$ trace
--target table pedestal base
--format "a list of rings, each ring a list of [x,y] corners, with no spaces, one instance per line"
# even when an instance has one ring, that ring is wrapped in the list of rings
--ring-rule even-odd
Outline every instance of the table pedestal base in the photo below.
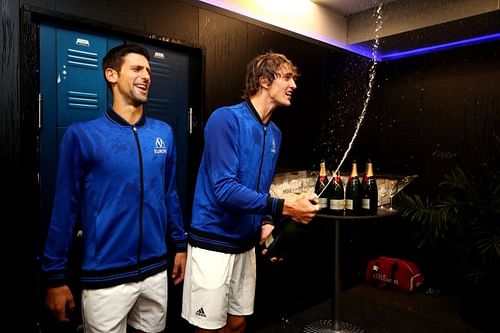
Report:
[[[365,330],[347,322],[339,321],[336,326],[334,320],[318,320],[309,324],[308,324],[303,328],[302,333],[364,333]]]

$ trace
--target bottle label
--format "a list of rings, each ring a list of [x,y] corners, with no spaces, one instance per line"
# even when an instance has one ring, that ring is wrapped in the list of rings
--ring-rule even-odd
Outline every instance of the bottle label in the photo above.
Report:
[[[272,243],[273,243],[274,239],[272,235],[272,234],[273,233],[269,234],[270,235],[266,238],[265,243],[266,248],[269,248]]]
[[[366,198],[363,198],[362,201],[362,209],[370,209],[370,199]]]
[[[346,202],[346,209],[349,210],[353,210],[353,200],[351,199],[346,199],[345,204]]]
[[[322,209],[327,208],[328,206],[328,202],[327,198],[319,198],[318,202],[319,204],[319,208]]]
[[[330,209],[333,210],[343,210],[344,208],[344,200],[342,199],[331,199],[330,202]]]

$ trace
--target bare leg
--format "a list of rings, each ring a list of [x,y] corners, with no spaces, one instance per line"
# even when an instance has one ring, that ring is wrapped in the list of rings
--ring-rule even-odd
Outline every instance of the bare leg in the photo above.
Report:
[[[246,324],[245,320],[245,316],[237,316],[228,314],[227,323],[225,333],[243,333],[245,330],[245,324]]]

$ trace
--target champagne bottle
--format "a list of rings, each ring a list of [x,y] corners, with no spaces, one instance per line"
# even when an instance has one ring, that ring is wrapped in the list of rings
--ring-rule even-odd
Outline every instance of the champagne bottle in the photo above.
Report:
[[[270,258],[274,257],[281,258],[285,258],[290,251],[292,250],[301,231],[303,225],[295,222],[289,218],[284,218],[273,230],[271,234],[269,235],[265,241],[265,245],[268,251],[266,255]]]
[[[364,215],[377,214],[378,204],[378,192],[376,180],[373,173],[373,167],[372,163],[369,159],[366,165],[366,170],[365,174],[363,178],[362,187],[362,200],[361,209]]]
[[[326,188],[328,185],[328,180],[326,168],[326,164],[325,160],[322,159],[320,162],[320,167],[319,174],[316,181],[315,188],[315,192],[319,197],[319,204],[320,212],[324,212],[328,210],[328,193]]]
[[[346,188],[346,192],[345,196],[346,200],[346,215],[356,215],[360,214],[361,206],[361,184],[358,175],[357,169],[357,165],[356,161],[352,161],[352,166],[351,175],[349,176]]]
[[[334,173],[333,178],[330,185],[329,194],[329,205],[330,213],[334,215],[343,215],[344,213],[345,206],[344,189],[342,180],[339,174]]]

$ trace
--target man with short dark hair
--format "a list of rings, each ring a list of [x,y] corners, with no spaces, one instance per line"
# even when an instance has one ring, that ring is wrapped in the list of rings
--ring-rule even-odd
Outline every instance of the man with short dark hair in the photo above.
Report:
[[[172,128],[165,123],[145,116],[143,106],[147,102],[151,79],[148,51],[139,45],[124,44],[110,50],[103,61],[104,76],[113,94],[113,106],[97,119],[70,125],[61,141],[55,199],[45,247],[42,268],[47,285],[46,303],[60,321],[68,321],[67,310],[73,310],[75,306],[66,275],[68,255],[77,221],[81,224],[83,235],[83,260],[81,272],[82,300],[82,313],[85,332],[126,333],[128,324],[138,332],[161,332],[165,329],[167,306],[167,238],[171,238],[176,253],[171,274],[175,285],[183,280],[186,260],[186,239],[176,186],[176,153]]]

